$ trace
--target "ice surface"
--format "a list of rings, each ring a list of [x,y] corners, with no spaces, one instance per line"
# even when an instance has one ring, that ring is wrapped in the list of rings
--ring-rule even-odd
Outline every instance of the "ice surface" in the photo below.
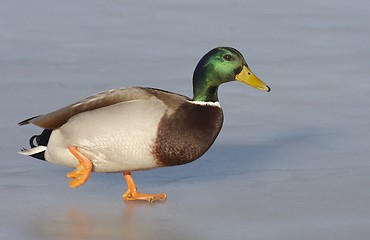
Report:
[[[370,128],[370,67],[370,3],[361,0],[265,1],[165,1],[91,1],[1,0],[0,5],[0,111],[1,149],[0,188],[0,239],[279,239],[283,240],[310,239],[370,239],[370,150],[369,146]],[[211,150],[198,161],[184,166],[134,173],[139,189],[145,192],[168,192],[168,202],[154,204],[121,202],[121,196],[126,189],[121,174],[94,174],[84,186],[78,189],[69,189],[65,175],[71,169],[39,161],[16,154],[19,149],[28,144],[28,138],[40,130],[32,126],[18,127],[15,123],[26,118],[51,111],[97,92],[118,87],[138,85],[162,88],[191,96],[191,77],[196,63],[210,48],[222,45],[234,46],[244,54],[252,70],[273,88],[271,93],[263,93],[238,83],[221,85],[219,94],[226,118],[222,132]]]

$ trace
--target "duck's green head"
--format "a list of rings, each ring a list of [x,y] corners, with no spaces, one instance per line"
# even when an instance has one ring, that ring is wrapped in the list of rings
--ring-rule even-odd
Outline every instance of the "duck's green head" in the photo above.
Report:
[[[193,101],[211,101],[215,102],[218,101],[217,91],[220,84],[236,80],[247,84],[257,89],[269,92],[270,88],[253,74],[250,70],[244,58],[240,52],[233,48],[229,47],[218,47],[208,52],[199,62],[194,72],[193,79]]]

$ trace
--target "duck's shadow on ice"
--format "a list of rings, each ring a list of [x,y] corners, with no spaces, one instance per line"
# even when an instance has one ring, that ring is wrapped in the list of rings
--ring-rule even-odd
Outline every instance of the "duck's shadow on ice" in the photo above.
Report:
[[[157,169],[151,171],[135,173],[137,174],[141,181],[146,182],[145,178],[150,176],[151,182],[158,181],[164,184],[168,183],[193,181],[206,181],[215,178],[223,178],[240,174],[246,174],[251,171],[256,171],[263,170],[273,159],[274,153],[276,149],[272,149],[265,146],[249,146],[227,145],[217,145],[212,147],[208,152],[199,159],[191,163],[180,166]]]
[[[318,148],[326,148],[330,147],[326,139],[326,134],[318,129],[301,129],[300,131],[284,132],[283,135],[273,137],[270,141],[256,145],[215,145],[204,155],[199,159],[189,164],[173,167],[156,169],[151,171],[136,173],[141,180],[145,182],[148,176],[152,178],[151,182],[159,182],[162,184],[177,182],[197,181],[206,181],[223,178],[232,177],[239,175],[246,175],[277,168],[282,169],[291,167],[291,165],[302,167],[302,162],[310,159]]]

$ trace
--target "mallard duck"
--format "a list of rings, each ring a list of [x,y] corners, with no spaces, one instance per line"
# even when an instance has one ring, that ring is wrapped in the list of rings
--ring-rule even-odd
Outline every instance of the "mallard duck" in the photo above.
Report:
[[[20,122],[19,125],[33,124],[45,130],[39,135],[30,137],[30,149],[22,149],[21,154],[31,156],[42,160],[75,168],[72,172],[67,173],[67,177],[72,179],[69,184],[71,188],[79,187],[87,181],[92,171],[99,172],[123,172],[128,188],[123,196],[123,200],[146,200],[151,202],[157,200],[166,200],[166,194],[145,194],[138,191],[131,175],[131,171],[144,170],[162,167],[180,165],[192,162],[201,156],[210,148],[220,131],[223,123],[223,113],[219,103],[217,92],[220,84],[236,80],[250,85],[255,88],[268,92],[271,89],[251,72],[242,54],[234,48],[228,47],[218,47],[210,51],[202,57],[195,69],[193,77],[193,98],[159,89],[144,87],[119,88],[100,93],[50,113],[30,118]]]

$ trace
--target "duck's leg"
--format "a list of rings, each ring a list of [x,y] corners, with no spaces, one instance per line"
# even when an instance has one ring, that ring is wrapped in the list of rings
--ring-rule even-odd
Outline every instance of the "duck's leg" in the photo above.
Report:
[[[67,177],[72,179],[69,184],[71,188],[76,188],[84,184],[88,179],[90,175],[92,169],[92,165],[91,161],[82,154],[77,148],[78,147],[70,146],[68,148],[71,153],[76,157],[79,163],[75,170],[66,174]]]
[[[123,200],[127,201],[136,200],[145,200],[151,202],[158,200],[166,200],[166,196],[167,197],[165,193],[159,194],[147,194],[139,193],[134,182],[130,172],[124,172],[123,174],[125,179],[127,183],[128,189],[124,195],[123,196]]]

